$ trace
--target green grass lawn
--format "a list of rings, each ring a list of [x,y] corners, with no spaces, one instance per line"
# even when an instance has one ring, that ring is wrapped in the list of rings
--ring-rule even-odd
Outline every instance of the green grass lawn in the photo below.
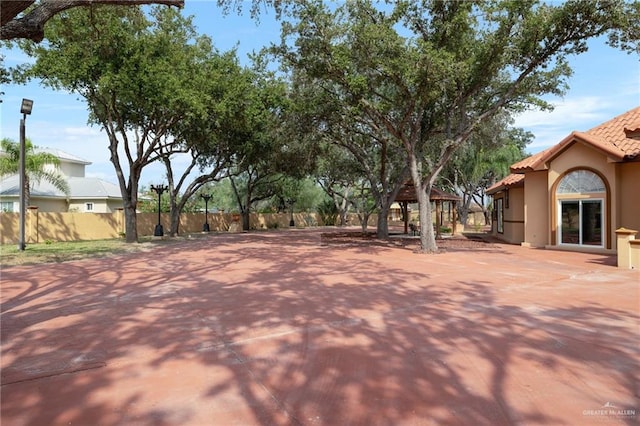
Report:
[[[0,246],[0,266],[4,268],[11,266],[61,262],[94,257],[98,257],[150,249],[160,244],[166,244],[176,240],[171,239],[155,240],[148,238],[142,238],[139,243],[128,244],[122,239],[63,242],[47,242],[27,245],[24,251],[19,251],[16,244]]]

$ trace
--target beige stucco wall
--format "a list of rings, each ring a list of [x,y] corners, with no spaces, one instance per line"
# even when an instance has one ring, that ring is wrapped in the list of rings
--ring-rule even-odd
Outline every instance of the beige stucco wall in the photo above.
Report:
[[[61,172],[67,176],[72,177],[85,177],[85,165],[81,164],[65,162],[61,162],[60,167]]]
[[[519,244],[523,242],[525,237],[524,218],[524,212],[525,208],[524,201],[524,188],[522,187],[508,189],[508,197],[509,199],[508,208],[506,199],[507,193],[503,191],[493,194],[494,204],[495,209],[495,200],[503,199],[503,233],[498,232],[497,215],[494,211],[492,225],[492,234],[496,237],[507,242],[515,244]]]
[[[524,232],[524,188],[520,187],[521,188],[513,188],[509,189],[509,207],[504,209],[504,235],[506,240],[512,243],[519,243],[523,242],[525,237]]]
[[[640,269],[640,240],[636,240],[634,241],[629,242],[630,246],[629,248],[630,250],[630,254],[629,258],[630,266],[634,269]]]
[[[98,198],[94,199],[73,200],[69,203],[68,212],[86,213],[86,203],[93,203],[93,213],[110,213],[114,212],[123,206],[122,200],[107,200],[103,198],[99,199]]]
[[[60,212],[85,213],[85,206],[88,201],[94,203],[94,213],[112,213],[123,207],[122,200],[116,199],[108,199],[100,198],[92,199],[72,200],[68,203],[66,199],[59,198],[30,197],[29,202],[29,206],[37,207],[40,212]],[[19,211],[19,201],[17,197],[2,197],[0,201],[13,203],[15,212]]]
[[[72,213],[40,212],[37,216],[38,227],[32,228],[30,227],[26,237],[28,243],[43,242],[48,240],[55,241],[90,240],[118,238],[118,219],[117,214],[105,213],[94,213],[90,214],[82,213]]]
[[[618,164],[618,180],[619,184],[617,189],[618,197],[615,201],[616,208],[613,222],[615,229],[622,228],[640,230],[640,162],[635,162],[631,163]]]
[[[19,213],[11,212],[0,212],[0,244],[14,243],[18,243],[19,223]]]
[[[548,185],[548,175],[546,170],[525,173],[524,209],[525,232],[523,245],[534,247],[543,247],[548,244],[549,238],[549,208]]]
[[[70,213],[40,212],[36,209],[29,209],[25,216],[25,239],[27,243],[42,243],[48,240],[55,241],[66,241],[120,238],[124,231],[124,214],[122,210],[111,213]],[[289,229],[290,215],[284,214],[250,214],[250,227],[255,230],[276,228],[283,229]],[[19,230],[19,213],[0,213],[0,244],[17,243]],[[204,224],[204,213],[186,213],[181,215],[180,234],[201,232]],[[141,237],[153,235],[158,219],[157,213],[137,213],[138,233]],[[229,230],[233,220],[232,215],[228,213],[210,213],[208,217],[211,232],[225,232]],[[322,225],[316,213],[294,213],[295,227],[310,227]],[[169,230],[169,217],[168,213],[161,213],[161,221],[166,234]],[[351,214],[347,216],[350,225],[359,226],[360,224],[357,214]],[[371,215],[369,219],[369,226],[375,226],[377,219],[377,215]]]
[[[67,201],[63,199],[58,199],[31,197],[29,201],[29,206],[38,207],[39,211],[56,212],[67,212]]]
[[[574,143],[560,155],[551,161],[549,167],[549,183],[550,187],[558,178],[569,170],[577,168],[584,168],[597,170],[601,174],[610,182],[615,181],[615,163],[608,163],[605,155],[601,152],[593,148],[580,143]]]
[[[523,245],[538,247],[549,245],[557,245],[557,228],[558,200],[555,194],[555,189],[561,178],[573,170],[584,169],[596,172],[604,180],[608,193],[602,196],[605,202],[604,219],[604,248],[616,250],[615,230],[622,227],[640,230],[640,199],[638,188],[640,184],[640,163],[612,163],[602,152],[581,143],[575,143],[550,162],[548,171],[527,172],[525,176],[524,214],[526,226]]]
[[[550,162],[547,170],[526,172],[523,201],[523,215],[525,223],[523,245],[534,247],[542,247],[550,245],[557,245],[558,198],[555,193],[557,185],[566,174],[579,169],[591,170],[602,178],[607,190],[607,194],[584,194],[585,198],[599,198],[604,200],[604,249],[616,250],[617,240],[614,231],[619,228],[640,229],[640,162],[617,163],[609,160],[603,152],[580,142],[575,142]],[[494,225],[493,234],[512,242],[519,231],[513,224],[520,214],[516,210],[504,209],[504,234],[498,234]],[[519,205],[518,196],[512,189],[510,196],[510,207]],[[494,199],[504,197],[503,193],[496,193]]]
[[[586,169],[594,171],[602,177],[609,191],[605,200],[605,248],[615,248],[615,220],[611,220],[618,215],[616,203],[609,201],[618,199],[617,188],[616,169],[617,163],[609,162],[603,153],[593,148],[580,143],[575,143],[550,163],[548,175],[548,186],[550,207],[548,240],[548,244],[557,244],[557,200],[555,196],[555,186],[566,173],[578,169]]]

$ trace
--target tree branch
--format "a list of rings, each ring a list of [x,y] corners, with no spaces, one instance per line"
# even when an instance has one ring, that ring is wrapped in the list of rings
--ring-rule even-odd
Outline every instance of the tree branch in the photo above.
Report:
[[[19,4],[14,4],[15,2],[7,0],[0,0],[0,7],[2,10],[2,19],[0,31],[0,40],[27,39],[37,42],[43,41],[44,35],[44,26],[48,20],[57,14],[63,11],[74,7],[96,5],[96,4],[126,6],[136,6],[148,4],[157,4],[177,7],[182,8],[184,5],[184,0],[42,0],[32,9],[22,17],[16,19],[16,16],[28,8],[34,1],[20,1]],[[12,7],[8,7],[11,3]]]

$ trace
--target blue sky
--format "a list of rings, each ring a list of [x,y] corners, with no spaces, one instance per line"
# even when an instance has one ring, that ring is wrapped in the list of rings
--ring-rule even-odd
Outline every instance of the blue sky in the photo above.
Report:
[[[556,107],[553,112],[530,111],[516,117],[515,125],[530,131],[535,135],[535,140],[528,148],[529,153],[535,153],[557,143],[574,130],[585,131],[609,119],[640,105],[640,62],[638,57],[607,46],[604,40],[597,39],[590,42],[589,52],[569,59],[575,74],[569,80],[570,89],[563,99],[555,98],[549,99]],[[42,87],[35,81],[26,86],[10,85],[1,88],[5,93],[0,104],[1,136],[18,140],[21,98],[34,99],[33,113],[27,119],[26,135],[38,146],[57,148],[93,163],[86,168],[87,176],[98,177],[117,184],[113,165],[109,162],[108,143],[105,134],[96,127],[88,127],[87,122],[87,109],[85,103],[73,94],[58,92]],[[259,23],[250,18],[247,10],[243,17],[233,14],[224,16],[214,0],[186,0],[183,14],[195,16],[195,23],[200,33],[205,33],[211,36],[217,48],[223,51],[237,46],[240,60],[245,62],[248,53],[279,39],[279,26],[271,10],[264,10]],[[164,172],[160,166],[153,166],[143,172],[141,184],[146,186],[163,181]],[[6,67],[25,62],[27,58],[18,50],[4,51]]]

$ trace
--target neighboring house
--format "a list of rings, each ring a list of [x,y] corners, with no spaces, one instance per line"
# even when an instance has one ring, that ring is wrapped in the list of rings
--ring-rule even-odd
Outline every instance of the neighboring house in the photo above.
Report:
[[[511,166],[511,174],[487,190],[494,200],[494,223],[492,230],[494,235],[506,241],[532,247],[548,247],[581,251],[617,251],[615,230],[623,227],[640,231],[640,106],[616,117],[585,132],[573,132],[555,146],[525,159]]]
[[[70,195],[66,195],[49,183],[44,181],[38,182],[31,182],[29,201],[30,206],[38,207],[39,212],[84,212],[105,213],[112,212],[123,206],[122,197],[118,186],[100,179],[85,177],[85,167],[91,163],[70,154],[56,149],[42,148],[36,148],[40,152],[45,151],[58,157],[60,161],[59,170],[66,178],[70,188]],[[13,175],[0,180],[0,211],[19,212],[19,175]]]

